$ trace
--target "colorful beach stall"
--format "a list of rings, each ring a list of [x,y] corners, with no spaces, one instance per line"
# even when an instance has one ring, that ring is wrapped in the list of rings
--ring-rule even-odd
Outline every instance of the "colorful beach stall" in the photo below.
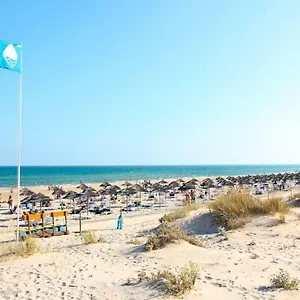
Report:
[[[27,221],[27,226],[23,227],[20,227],[20,233],[19,231],[20,238],[33,237],[47,237],[65,235],[69,233],[68,228],[67,221],[68,211],[55,211],[57,212],[44,213],[30,214],[24,215],[24,220]]]

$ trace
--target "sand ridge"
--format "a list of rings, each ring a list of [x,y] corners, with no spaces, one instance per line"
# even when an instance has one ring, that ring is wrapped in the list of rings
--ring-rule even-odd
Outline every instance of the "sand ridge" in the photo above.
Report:
[[[223,240],[208,221],[207,214],[207,209],[203,208],[183,220],[179,225],[191,231],[195,232],[200,223],[210,230],[196,232],[204,242],[207,248],[201,248],[182,242],[157,251],[145,252],[142,246],[130,245],[126,243],[132,238],[140,236],[141,232],[147,232],[159,225],[158,219],[164,215],[163,211],[141,215],[136,214],[126,218],[125,228],[119,231],[115,230],[115,219],[111,217],[93,222],[87,222],[84,229],[94,229],[105,238],[106,242],[87,246],[83,245],[78,234],[72,233],[71,235],[39,240],[44,253],[25,258],[9,258],[1,261],[0,270],[0,279],[3,283],[0,287],[1,299],[81,299],[156,299],[161,297],[160,291],[143,285],[129,286],[125,285],[127,279],[136,277],[139,271],[174,270],[192,261],[200,266],[200,271],[196,283],[195,289],[183,297],[188,300],[201,299],[207,300],[211,299],[218,300],[229,298],[233,300],[249,299],[276,300],[299,299],[300,295],[299,291],[288,291],[270,290],[270,277],[281,269],[287,270],[294,277],[300,278],[300,260],[299,255],[300,239],[300,225],[298,208],[293,209],[285,224],[277,224],[278,216],[256,218],[244,228],[228,233],[228,240]],[[77,228],[74,223],[73,230]]]

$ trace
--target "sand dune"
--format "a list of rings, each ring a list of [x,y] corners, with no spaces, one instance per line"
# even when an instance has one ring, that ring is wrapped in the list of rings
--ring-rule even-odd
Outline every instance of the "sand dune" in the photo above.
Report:
[[[127,279],[136,277],[139,271],[174,270],[192,261],[198,265],[200,269],[194,290],[184,296],[184,299],[192,300],[196,299],[213,300],[229,299],[234,300],[250,299],[275,300],[300,299],[300,291],[288,291],[270,290],[270,277],[281,269],[288,271],[294,277],[300,278],[300,222],[298,218],[299,209],[295,207],[287,218],[287,224],[278,224],[278,217],[258,217],[241,229],[228,233],[228,240],[224,240],[211,225],[209,216],[205,208],[195,212],[185,219],[178,221],[178,225],[201,237],[207,248],[201,248],[182,242],[157,251],[145,252],[142,246],[137,246],[126,244],[131,239],[160,225],[158,220],[164,212],[158,212],[154,214],[136,215],[126,219],[125,228],[121,231],[115,230],[115,219],[111,218],[85,223],[84,229],[94,229],[105,238],[106,242],[87,246],[83,245],[78,234],[38,240],[44,253],[39,253],[27,258],[18,258],[14,257],[2,258],[0,266],[0,299],[7,299],[122,299],[158,299],[161,295],[161,291],[143,284],[126,286]],[[9,236],[2,233],[2,239]],[[73,231],[78,227],[73,223]]]

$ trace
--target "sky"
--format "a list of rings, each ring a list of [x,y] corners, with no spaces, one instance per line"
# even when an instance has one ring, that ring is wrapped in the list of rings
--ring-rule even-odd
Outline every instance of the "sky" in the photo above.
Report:
[[[189,0],[101,1],[97,0],[81,1],[77,0],[27,1],[17,0],[12,10],[11,3],[7,1],[1,4],[0,39],[16,43],[23,42],[23,106],[22,165],[156,165],[223,164],[300,164],[300,117],[300,2],[296,0],[283,1],[279,0],[260,1],[244,0],[211,1]],[[0,165],[17,165],[17,155],[19,77],[17,73],[0,69]]]

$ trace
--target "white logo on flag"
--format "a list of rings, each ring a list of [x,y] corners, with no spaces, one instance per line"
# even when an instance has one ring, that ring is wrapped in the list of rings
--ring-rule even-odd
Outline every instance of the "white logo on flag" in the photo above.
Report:
[[[18,60],[18,56],[16,51],[13,45],[11,44],[10,44],[4,49],[3,54],[3,56],[8,65],[12,68],[14,68],[16,65]]]

